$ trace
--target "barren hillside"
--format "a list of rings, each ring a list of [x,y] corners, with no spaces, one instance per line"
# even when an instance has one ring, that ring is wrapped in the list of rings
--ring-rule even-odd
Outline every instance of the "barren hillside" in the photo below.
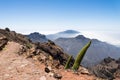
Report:
[[[66,70],[65,71],[64,66],[68,58],[68,54],[64,53],[63,49],[58,46],[51,41],[50,41],[43,43],[38,43],[34,44],[31,42],[26,38],[20,34],[19,35],[18,34],[14,32],[15,33],[13,34],[18,36],[14,36],[11,34],[11,31],[4,30],[0,30],[0,49],[1,47],[0,54],[0,80],[92,80],[97,79],[94,75],[90,74],[88,70],[82,67],[79,68],[78,72],[74,72],[71,70]],[[70,64],[72,65],[74,61],[74,59],[73,58]]]

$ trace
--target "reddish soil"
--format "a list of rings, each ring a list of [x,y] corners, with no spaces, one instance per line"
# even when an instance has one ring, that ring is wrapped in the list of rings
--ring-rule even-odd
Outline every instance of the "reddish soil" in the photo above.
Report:
[[[63,71],[62,74],[63,75],[64,75],[62,79],[63,80],[95,80],[95,77],[94,76],[90,76],[85,74],[80,74],[78,75],[72,72]]]
[[[8,42],[8,43],[2,51],[0,51],[0,80],[57,80],[54,78],[49,76],[48,73],[45,73],[44,68],[45,68],[44,64],[39,63],[41,62],[35,61],[31,58],[27,59],[23,56],[20,56],[17,54],[19,50],[21,47],[21,45],[17,43],[13,42]],[[78,75],[73,73],[74,72],[70,72],[63,70],[58,70],[59,73],[62,74],[62,79],[60,80],[94,80],[95,78],[94,76],[90,76],[85,74],[84,75],[82,74]]]
[[[19,43],[9,42],[5,47],[0,53],[0,80],[56,80],[53,78],[48,76],[44,71],[44,65],[41,64],[41,65],[39,66],[35,65],[40,63],[35,62],[37,63],[36,64],[24,58],[23,56],[19,56],[17,53],[19,50],[21,46],[22,45],[17,44]]]

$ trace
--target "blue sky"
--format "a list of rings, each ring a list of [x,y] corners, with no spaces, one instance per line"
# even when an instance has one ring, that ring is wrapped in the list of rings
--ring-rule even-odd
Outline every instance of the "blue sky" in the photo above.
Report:
[[[9,27],[14,30],[16,30],[20,32],[29,31],[27,32],[36,31],[49,31],[64,30],[68,29],[83,30],[120,30],[120,0],[0,0],[0,26],[3,27]]]
[[[114,31],[112,32],[120,31],[120,0],[0,0],[0,28],[3,28],[8,27],[11,29],[21,33],[28,33],[36,31],[39,32],[48,33],[52,31],[54,32],[56,31],[60,31],[70,29],[78,30],[79,31]]]

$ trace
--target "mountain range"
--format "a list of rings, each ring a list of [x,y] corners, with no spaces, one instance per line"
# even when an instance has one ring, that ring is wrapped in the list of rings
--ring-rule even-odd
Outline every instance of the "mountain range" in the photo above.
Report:
[[[84,58],[82,62],[83,65],[87,67],[89,67],[94,65],[98,63],[105,58],[109,56],[113,58],[118,59],[120,56],[120,48],[109,44],[105,42],[102,42],[96,39],[92,39],[92,43],[91,46],[86,53]],[[90,41],[90,39],[83,36],[84,35],[79,35],[79,36],[72,38],[60,38],[55,40],[54,42],[58,45],[62,47],[65,51],[65,52],[69,53],[69,54],[74,56],[75,57],[83,46],[88,42]]]
[[[72,30],[68,30],[54,34],[50,35],[45,35],[47,36],[43,38],[44,37],[40,37],[46,41],[46,37],[49,39],[53,40],[55,43],[64,49],[64,52],[68,52],[67,53],[74,56],[75,57],[81,49],[87,42],[91,40],[91,39],[87,38],[79,32],[77,31]],[[86,67],[91,67],[97,64],[102,60],[107,57],[111,57],[117,59],[120,57],[120,48],[102,41],[96,39],[92,39],[92,43],[91,47],[88,50],[82,62],[82,65]],[[39,39],[38,37],[37,39]]]

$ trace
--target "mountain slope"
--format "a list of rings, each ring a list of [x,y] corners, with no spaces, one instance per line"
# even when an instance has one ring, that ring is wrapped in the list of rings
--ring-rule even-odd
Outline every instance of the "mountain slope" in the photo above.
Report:
[[[4,31],[4,29],[0,29],[0,37],[2,38],[6,38],[7,40],[16,42],[22,44],[26,44],[31,42],[28,38],[21,34],[17,33],[14,31],[10,31],[9,29],[5,29]]]
[[[90,48],[88,50],[82,62],[83,65],[87,67],[89,67],[99,63],[100,61],[109,56],[116,59],[120,57],[120,48],[114,46],[106,43],[104,42],[102,42],[96,39],[92,39],[92,43]],[[74,38],[60,38],[55,40],[55,43],[62,47],[65,51],[66,52],[74,56],[75,57],[79,51],[90,39],[83,36],[84,35],[80,35]]]

